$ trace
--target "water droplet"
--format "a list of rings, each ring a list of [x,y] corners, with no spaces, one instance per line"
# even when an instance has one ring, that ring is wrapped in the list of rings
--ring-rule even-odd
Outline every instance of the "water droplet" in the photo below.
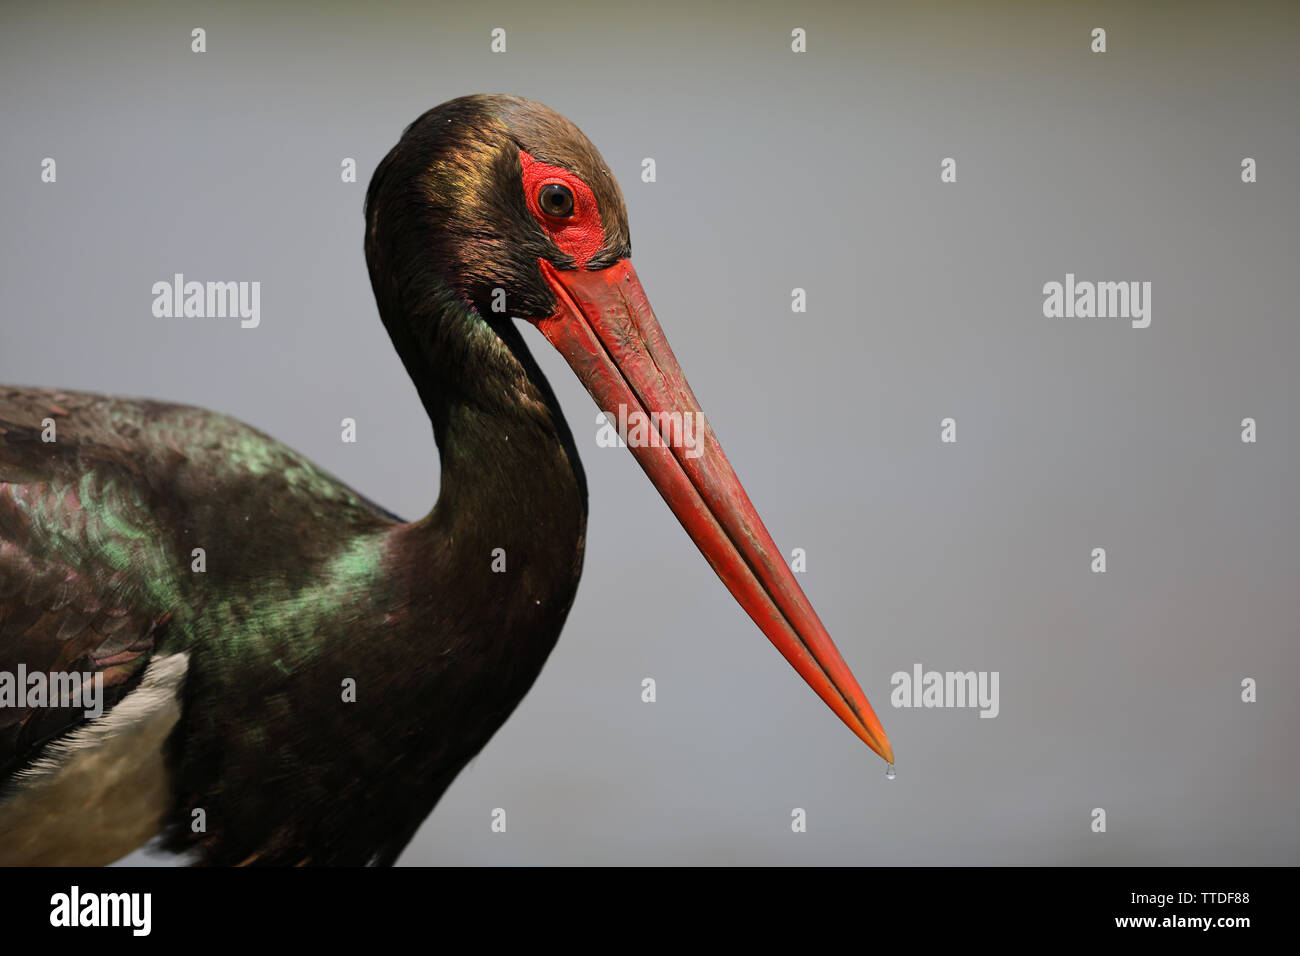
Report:
[[[896,772],[895,768],[893,764],[888,764],[886,772],[886,779],[892,780],[896,778]]]

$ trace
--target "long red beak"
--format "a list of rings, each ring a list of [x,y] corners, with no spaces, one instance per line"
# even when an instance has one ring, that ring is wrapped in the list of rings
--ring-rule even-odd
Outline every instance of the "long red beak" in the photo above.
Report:
[[[609,419],[631,425],[622,436],[645,472],[725,585],[782,654],[835,713],[874,751],[893,764],[893,749],[870,704],[780,554],[714,436],[650,306],[632,264],[627,259],[601,271],[558,270],[542,259],[541,272],[559,302],[554,315],[534,323],[566,360]]]

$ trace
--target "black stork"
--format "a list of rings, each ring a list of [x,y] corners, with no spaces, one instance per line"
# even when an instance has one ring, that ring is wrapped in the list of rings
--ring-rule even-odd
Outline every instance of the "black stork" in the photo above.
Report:
[[[627,442],[639,463],[726,586],[783,655],[853,732],[891,764],[892,748],[874,712],[772,541],[703,417],[632,268],[624,198],[601,156],[574,124],[541,104],[512,96],[479,96],[453,99],[418,118],[378,166],[366,195],[365,252],[380,315],[431,420],[443,468],[439,498],[427,517],[407,523],[370,502],[276,440],[228,417],[186,406],[37,388],[0,388],[0,678],[0,791],[0,863],[94,864],[111,862],[161,833],[160,845],[202,864],[391,864],[458,773],[508,717],[539,674],[574,600],[584,552],[587,489],[572,433],[511,316],[527,319],[558,349],[603,411],[652,422],[648,440]],[[103,687],[103,714],[69,705],[67,676]],[[687,433],[688,413],[702,430],[691,445]]]

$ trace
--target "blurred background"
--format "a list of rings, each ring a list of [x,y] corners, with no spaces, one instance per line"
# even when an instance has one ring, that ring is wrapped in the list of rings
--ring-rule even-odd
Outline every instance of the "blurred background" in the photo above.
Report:
[[[0,13],[0,381],[159,398],[228,412],[291,444],[372,499],[412,519],[433,506],[439,473],[429,424],[376,315],[362,252],[364,190],[372,169],[420,112],[465,92],[513,92],[570,116],[604,153],[627,197],[636,268],[707,415],[778,544],[807,551],[803,586],[875,705],[899,755],[896,780],[795,675],[717,581],[626,450],[597,448],[594,403],[534,329],[524,331],[572,421],[591,489],[585,576],[560,644],[520,709],[455,783],[402,858],[404,864],[1294,864],[1299,862],[1300,450],[1297,307],[1300,8],[1293,4],[712,4],[656,2],[634,8],[563,0],[546,4],[5,4]],[[151,285],[179,272],[191,279],[261,281],[261,325],[153,317]],[[890,707],[891,673],[923,669],[1000,672],[1000,713]],[[1152,282],[1152,322],[1043,318],[1043,284],[1080,279]],[[359,443],[339,442],[341,418],[358,420]],[[956,419],[957,444],[939,443],[942,418]],[[1258,443],[1239,440],[1244,416],[1258,420]],[[1242,158],[1257,160],[1259,182],[1241,183]],[[1092,548],[1107,548],[1107,573],[1091,573]],[[1258,702],[1241,702],[1242,679],[1258,680]],[[943,158],[957,160],[957,182],[939,182]],[[355,158],[359,182],[341,182],[340,163]],[[1107,833],[1091,832],[1092,808],[1106,809]],[[57,183],[41,182],[43,158],[57,160]],[[489,829],[495,807],[507,809],[507,833]],[[793,288],[806,289],[807,313],[791,312]],[[492,29],[506,30],[506,53],[490,52]],[[791,52],[792,29],[806,30],[807,53]],[[1107,52],[1090,52],[1095,27],[1107,30]],[[807,811],[807,833],[791,832],[794,807]],[[193,28],[206,30],[206,53],[190,52]],[[657,702],[641,702],[643,678],[657,681]],[[645,157],[656,161],[657,182],[640,181]]]

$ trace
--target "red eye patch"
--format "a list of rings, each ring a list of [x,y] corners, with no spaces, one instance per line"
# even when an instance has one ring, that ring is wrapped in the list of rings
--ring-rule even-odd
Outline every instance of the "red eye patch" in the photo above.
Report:
[[[606,239],[594,194],[585,182],[566,169],[540,161],[522,149],[520,155],[523,168],[523,185],[527,206],[532,215],[562,251],[573,257],[578,268],[582,267],[605,246]],[[552,183],[561,184],[570,190],[574,199],[574,211],[571,217],[557,217],[543,212],[537,196],[543,187]]]

